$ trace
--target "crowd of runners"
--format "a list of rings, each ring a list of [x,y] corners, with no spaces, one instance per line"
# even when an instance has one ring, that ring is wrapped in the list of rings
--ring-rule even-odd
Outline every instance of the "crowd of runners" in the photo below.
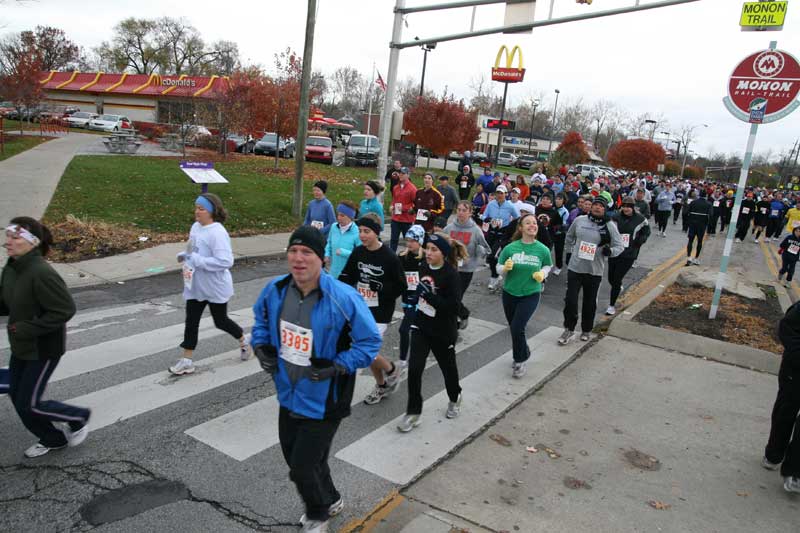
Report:
[[[396,160],[382,181],[366,181],[362,198],[330,203],[326,181],[315,182],[303,224],[291,234],[287,249],[289,274],[268,282],[254,305],[255,323],[250,336],[226,314],[233,292],[231,243],[223,224],[227,215],[219,196],[205,192],[194,201],[195,220],[186,250],[176,257],[182,265],[186,316],[182,355],[168,371],[177,376],[192,374],[201,314],[208,305],[216,326],[237,340],[242,361],[255,354],[262,368],[273,377],[280,406],[279,429],[281,448],[306,510],[301,520],[305,531],[326,531],[329,518],[341,512],[344,503],[329,474],[328,459],[331,443],[342,419],[349,414],[357,371],[369,367],[375,385],[362,401],[374,406],[397,390],[405,374],[408,392],[406,411],[396,430],[408,434],[423,421],[422,377],[431,352],[442,375],[449,400],[445,418],[457,418],[470,393],[461,389],[455,348],[461,331],[469,328],[470,312],[463,299],[477,270],[489,269],[488,293],[499,294],[512,343],[509,378],[523,379],[531,353],[525,328],[536,312],[544,286],[555,277],[566,278],[561,345],[588,340],[594,328],[601,280],[606,275],[611,289],[606,315],[615,315],[625,279],[646,241],[679,229],[687,234],[686,266],[699,264],[705,236],[723,232],[736,218],[736,241],[775,242],[783,259],[779,277],[790,284],[800,252],[800,194],[757,187],[746,189],[737,218],[732,216],[735,190],[731,185],[702,180],[681,180],[644,173],[621,176],[585,176],[562,168],[548,176],[540,169],[529,177],[473,167],[464,160],[455,179],[424,173],[419,188],[411,181],[411,171]],[[12,351],[9,393],[21,420],[40,440],[24,453],[30,458],[84,442],[91,413],[87,409],[40,399],[48,380],[64,351],[64,326],[76,309],[62,281],[43,259],[51,239],[44,225],[22,216],[6,229],[6,247],[12,260],[3,272],[0,312],[10,315],[9,337]],[[784,414],[781,430],[770,440],[768,468],[782,467],[786,490],[800,493],[800,443],[794,442],[794,462],[789,461],[790,418]],[[398,308],[402,311],[399,358],[393,361],[381,344]],[[22,283],[47,290],[32,292],[27,300],[11,289]],[[387,244],[380,239],[387,222],[391,231]],[[30,340],[39,335],[38,350]]]

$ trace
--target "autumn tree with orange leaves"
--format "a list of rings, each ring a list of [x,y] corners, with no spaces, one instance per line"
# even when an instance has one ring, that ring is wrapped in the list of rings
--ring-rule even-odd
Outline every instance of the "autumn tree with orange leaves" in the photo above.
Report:
[[[569,131],[564,137],[562,141],[558,146],[553,154],[552,162],[557,165],[563,164],[568,165],[583,163],[590,159],[587,147],[580,133],[576,131]]]
[[[659,164],[664,164],[666,157],[666,153],[664,149],[661,145],[645,139],[631,139],[621,141],[612,146],[608,153],[607,159],[610,164],[615,167],[630,170],[652,172],[656,172]]]
[[[462,152],[466,150],[471,150],[480,133],[476,115],[467,111],[462,101],[456,101],[453,96],[445,94],[441,97],[431,96],[418,97],[415,103],[404,113],[403,124],[403,129],[409,132],[407,137],[409,141],[427,148],[432,153],[441,156],[445,159],[445,170],[447,162],[447,156],[450,151]]]

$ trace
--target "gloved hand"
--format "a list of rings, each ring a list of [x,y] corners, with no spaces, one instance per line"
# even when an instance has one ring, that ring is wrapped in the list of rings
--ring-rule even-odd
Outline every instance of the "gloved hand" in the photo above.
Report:
[[[417,293],[419,296],[426,297],[432,295],[432,288],[427,281],[421,281],[417,286]]]
[[[178,263],[182,263],[186,260],[187,254],[187,252],[179,252],[176,256],[177,261]]]
[[[611,256],[612,252],[610,247],[607,245],[606,245],[602,247],[602,252],[603,256],[607,257]]]
[[[277,372],[278,366],[278,357],[277,348],[273,345],[265,344],[267,345],[259,345],[255,346],[253,351],[263,370],[273,376]]]
[[[369,286],[370,290],[377,292],[381,290],[383,285],[379,282],[371,279],[369,281]]]
[[[542,283],[545,278],[545,275],[543,271],[537,271],[532,274],[532,278],[536,281],[540,283]]]
[[[340,374],[346,374],[347,372],[344,367],[326,359],[312,358],[311,361],[312,365],[308,367],[309,371],[308,377],[313,382],[318,382],[330,379]]]
[[[503,269],[507,272],[512,270],[514,265],[514,264],[513,260],[509,258],[504,262]]]

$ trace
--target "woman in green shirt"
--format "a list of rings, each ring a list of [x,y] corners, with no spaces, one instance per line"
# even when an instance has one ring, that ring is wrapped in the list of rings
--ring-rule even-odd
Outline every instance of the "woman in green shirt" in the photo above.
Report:
[[[520,379],[526,372],[526,362],[531,355],[526,338],[526,325],[538,307],[543,282],[549,273],[552,265],[552,260],[549,248],[537,240],[538,228],[536,217],[532,214],[525,214],[520,218],[512,241],[504,247],[498,260],[498,274],[506,276],[502,297],[502,301],[505,315],[511,330],[513,353],[512,376]]]

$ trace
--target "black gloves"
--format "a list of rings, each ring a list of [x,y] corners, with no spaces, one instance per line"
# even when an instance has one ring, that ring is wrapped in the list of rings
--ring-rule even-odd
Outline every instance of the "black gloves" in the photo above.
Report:
[[[277,348],[272,345],[258,345],[254,347],[254,353],[258,360],[263,370],[273,376],[277,372],[278,364],[278,359]]]
[[[333,378],[338,375],[347,373],[347,371],[344,367],[339,365],[328,359],[312,358],[310,359],[311,365],[308,377],[313,382],[318,382]]]
[[[612,252],[610,246],[606,245],[602,247],[602,252],[603,256],[607,257],[611,256]]]

